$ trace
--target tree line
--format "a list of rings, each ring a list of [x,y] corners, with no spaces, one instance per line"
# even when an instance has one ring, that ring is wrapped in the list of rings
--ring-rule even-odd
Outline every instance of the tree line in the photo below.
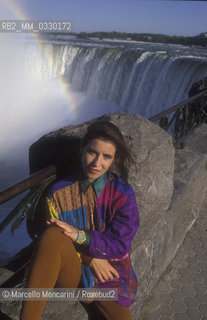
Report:
[[[88,40],[91,38],[97,38],[101,40],[105,38],[115,39],[122,40],[143,41],[146,42],[153,42],[158,43],[156,42],[174,44],[190,45],[207,46],[207,32],[200,33],[199,35],[194,36],[190,37],[184,36],[174,36],[176,35],[171,36],[163,34],[141,33],[128,33],[118,32],[112,31],[114,32],[94,32],[90,33],[82,32],[75,34],[78,38]]]

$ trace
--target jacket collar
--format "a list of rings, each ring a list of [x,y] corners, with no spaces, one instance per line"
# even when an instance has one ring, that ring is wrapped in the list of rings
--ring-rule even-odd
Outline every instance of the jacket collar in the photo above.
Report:
[[[98,198],[105,185],[108,179],[108,174],[107,172],[95,180],[92,181],[87,178],[86,177],[82,175],[82,176],[79,182],[81,190],[85,193],[83,194],[85,194],[90,186],[93,186],[95,190],[97,196]]]

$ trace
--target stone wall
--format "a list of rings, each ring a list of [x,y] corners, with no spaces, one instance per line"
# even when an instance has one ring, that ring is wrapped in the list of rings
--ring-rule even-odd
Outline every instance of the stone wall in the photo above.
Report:
[[[167,267],[176,253],[186,234],[198,216],[207,188],[207,149],[203,146],[207,132],[207,125],[203,125],[184,141],[184,149],[174,149],[171,137],[159,127],[141,116],[124,113],[116,113],[103,116],[118,126],[131,147],[136,163],[137,168],[131,167],[129,173],[129,182],[135,190],[140,216],[140,227],[134,239],[131,254],[133,265],[139,280],[139,289],[134,303],[131,309],[133,319],[137,318],[139,307],[162,273]],[[66,162],[77,156],[78,140],[85,132],[89,122],[81,125],[66,127],[51,133],[43,137],[30,147],[30,167],[32,172],[61,159],[66,154]],[[44,312],[43,319],[67,319],[70,313],[70,319],[88,319],[82,306],[78,303],[58,302],[48,302]],[[197,135],[203,140],[198,147],[196,140]],[[72,152],[71,146],[75,147]],[[14,317],[10,319],[19,319]]]

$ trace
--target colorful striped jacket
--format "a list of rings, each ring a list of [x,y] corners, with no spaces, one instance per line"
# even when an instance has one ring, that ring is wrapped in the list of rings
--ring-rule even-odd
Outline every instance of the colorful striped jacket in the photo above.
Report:
[[[88,180],[84,180],[82,174],[79,172],[53,184],[48,193],[47,199],[49,210],[49,214],[48,219],[52,218],[61,220],[67,223],[85,231],[86,238],[82,244],[75,245],[82,262],[82,286],[86,288],[98,287],[99,288],[118,288],[118,302],[120,305],[129,306],[133,303],[137,288],[137,279],[132,267],[130,259],[130,253],[131,243],[135,235],[139,225],[139,218],[134,190],[126,183],[116,175],[109,179],[106,173],[90,184]],[[106,259],[115,267],[119,274],[119,279],[108,280],[103,283],[94,277],[89,263],[93,257],[98,258]]]

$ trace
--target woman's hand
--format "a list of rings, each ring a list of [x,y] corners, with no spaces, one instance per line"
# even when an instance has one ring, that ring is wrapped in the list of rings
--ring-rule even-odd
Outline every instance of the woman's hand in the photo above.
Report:
[[[103,259],[93,258],[91,265],[94,271],[97,278],[102,282],[104,282],[108,280],[113,280],[114,277],[119,278],[119,274],[115,268],[107,261],[109,260]]]
[[[46,224],[51,225],[55,225],[61,228],[62,230],[63,228],[64,234],[72,239],[72,241],[76,241],[78,236],[78,230],[77,228],[66,223],[59,220],[50,219],[52,220],[46,222],[48,223]]]

